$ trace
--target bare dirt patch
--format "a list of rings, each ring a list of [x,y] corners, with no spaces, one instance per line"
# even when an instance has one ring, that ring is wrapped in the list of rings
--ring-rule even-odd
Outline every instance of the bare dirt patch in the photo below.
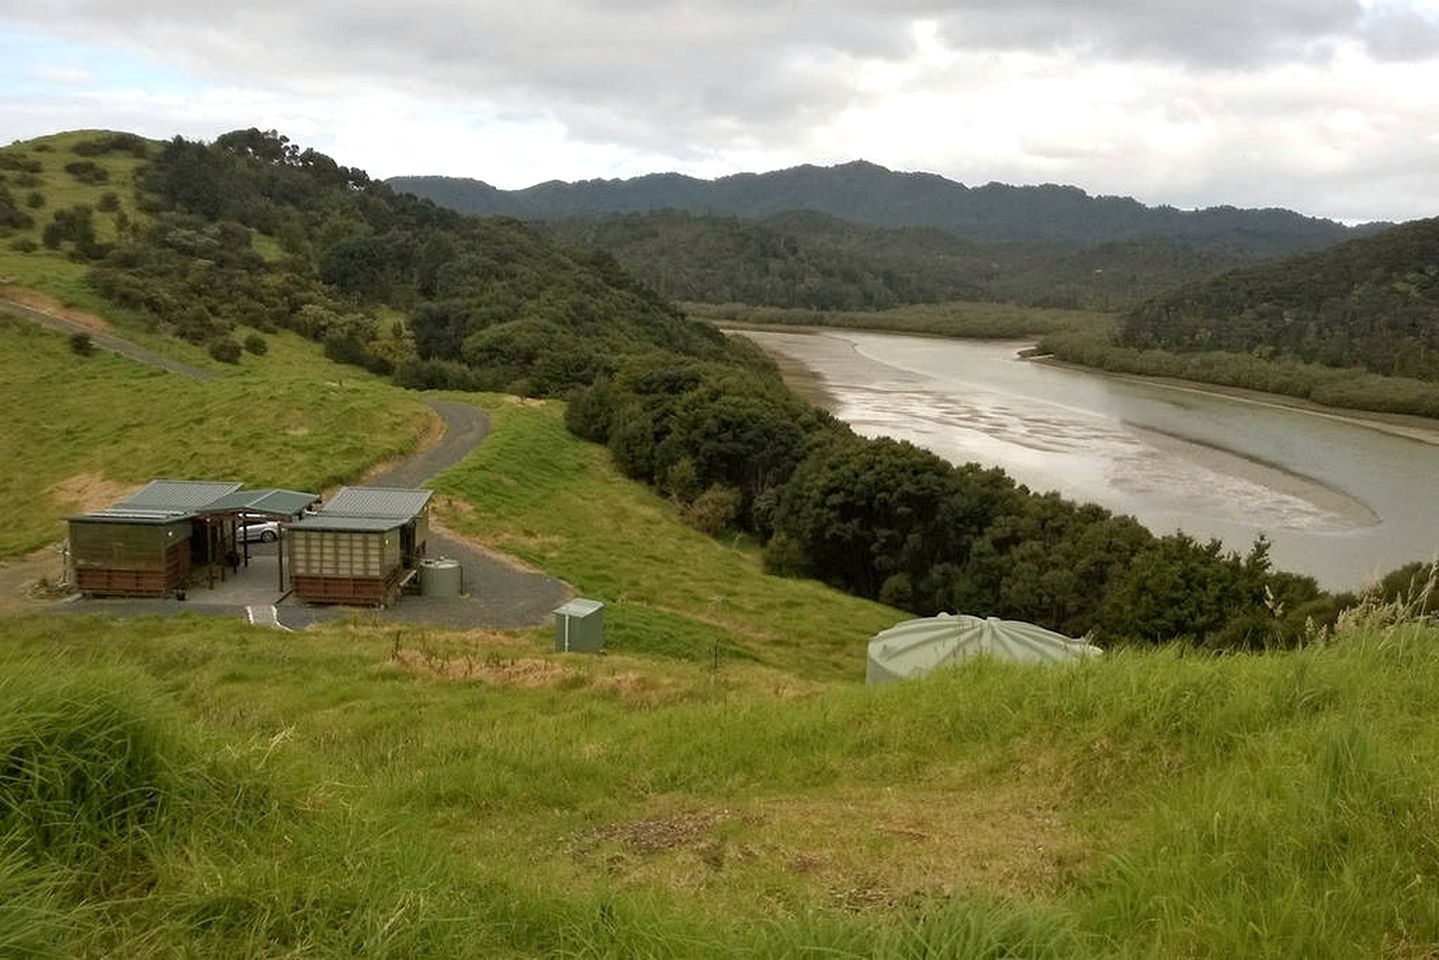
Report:
[[[1096,851],[1070,819],[1063,796],[1066,780],[1062,764],[1043,764],[1027,770],[999,773],[954,769],[924,778],[923,782],[827,789],[813,794],[771,796],[720,808],[699,805],[699,798],[672,798],[644,817],[609,823],[570,838],[566,850],[578,864],[598,869],[624,885],[655,884],[716,897],[740,896],[776,882],[776,873],[788,874],[796,886],[841,909],[862,912],[893,909],[967,893],[1018,899],[1047,898],[1058,894],[1088,867]]]
[[[708,838],[715,824],[731,815],[729,811],[691,811],[657,817],[637,819],[612,823],[583,834],[575,839],[572,849],[582,856],[607,841],[613,841],[629,852],[643,856],[650,856],[683,847],[692,846]]]
[[[47,492],[64,509],[79,512],[86,512],[112,505],[137,489],[140,485],[111,480],[100,472],[88,472],[70,476],[50,486]]]
[[[64,305],[58,299],[38,291],[11,285],[0,285],[0,295],[7,299],[43,313],[51,315],[97,332],[108,333],[113,331],[112,325],[105,319],[95,314]]]
[[[34,612],[42,609],[57,598],[55,591],[43,587],[60,582],[63,576],[64,562],[59,544],[52,544],[23,557],[0,565],[0,615],[13,615]]]

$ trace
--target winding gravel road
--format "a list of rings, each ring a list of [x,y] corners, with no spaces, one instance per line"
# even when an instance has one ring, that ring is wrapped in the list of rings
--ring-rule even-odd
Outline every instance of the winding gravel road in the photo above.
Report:
[[[183,363],[137,345],[120,337],[98,331],[66,319],[5,298],[0,297],[0,313],[7,313],[66,334],[82,333],[87,335],[95,346],[140,362],[191,378],[202,380],[216,379],[215,373]]]

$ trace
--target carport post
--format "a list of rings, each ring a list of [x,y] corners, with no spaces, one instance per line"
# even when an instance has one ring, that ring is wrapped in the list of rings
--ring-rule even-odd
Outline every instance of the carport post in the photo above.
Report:
[[[278,589],[283,593],[285,588],[284,583],[285,579],[284,574],[284,562],[283,557],[286,538],[284,525],[280,525],[277,529],[276,549],[277,553],[278,585]]]

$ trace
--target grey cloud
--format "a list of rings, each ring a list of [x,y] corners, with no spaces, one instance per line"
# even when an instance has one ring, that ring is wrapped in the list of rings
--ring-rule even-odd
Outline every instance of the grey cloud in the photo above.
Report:
[[[1352,0],[1020,0],[542,0],[415,0],[405,5],[374,0],[256,0],[224,6],[171,0],[0,0],[0,17],[85,43],[124,49],[228,86],[352,105],[379,91],[405,96],[432,109],[519,121],[549,120],[580,145],[600,145],[711,169],[740,152],[822,161],[892,155],[894,143],[832,143],[826,156],[810,148],[848,107],[880,109],[884,94],[861,81],[868,66],[892,66],[902,93],[939,97],[955,116],[1006,84],[1008,67],[996,51],[1037,53],[1047,78],[1099,64],[1115,65],[1140,85],[1162,70],[1181,99],[1225,80],[1248,84],[1271,67],[1325,65],[1338,44],[1361,44],[1377,57],[1402,60],[1439,55],[1439,33],[1432,22],[1398,0],[1373,8]],[[1109,183],[1124,141],[1065,142],[1062,133],[1031,137],[981,176],[959,156],[920,163],[961,179],[1023,179],[1026,173],[1126,193],[1123,183]],[[1294,83],[1256,98],[1247,89],[1205,109],[1202,116],[1250,128],[1303,114],[1314,106],[1314,90]],[[941,42],[959,57],[949,65],[916,62],[916,23],[935,22]],[[1216,174],[1215,183],[1193,187],[1208,202],[1247,202],[1257,188]],[[1147,87],[1134,97],[1144,108],[1164,112],[1171,95]],[[1241,165],[1250,177],[1257,165],[1221,153],[1204,159],[1219,171]],[[1286,179],[1288,158],[1269,158],[1268,166]],[[1196,109],[1180,101],[1171,112],[1196,115]]]
[[[335,84],[335,78],[375,79],[426,97],[500,105],[523,101],[593,136],[587,117],[624,113],[634,146],[652,147],[673,138],[744,126],[763,136],[845,107],[857,94],[845,73],[854,58],[901,59],[913,48],[909,22],[886,12],[855,9],[835,17],[807,2],[714,4],[641,0],[602,4],[543,0],[479,5],[428,0],[405,5],[340,2],[293,4],[268,0],[220,10],[168,0],[120,4],[98,0],[53,0],[14,12],[61,31],[80,24],[93,42],[115,42],[188,60],[192,70],[233,77],[247,71],[297,85]]]
[[[1078,4],[1068,0],[739,0],[526,0],[482,3],[422,0],[403,5],[372,0],[264,1],[220,6],[177,0],[31,0],[3,0],[9,16],[43,23],[49,30],[84,30],[92,42],[112,42],[189,60],[193,69],[231,77],[248,70],[289,83],[343,85],[335,79],[373,79],[426,96],[490,104],[524,100],[562,121],[586,128],[583,117],[624,112],[636,146],[652,147],[660,140],[742,126],[767,137],[865,99],[854,78],[856,62],[902,62],[914,52],[913,25],[920,20],[935,20],[947,45],[964,50],[1070,51],[1113,59],[1150,58],[1195,68],[1243,66],[1269,59],[1322,56],[1327,42],[1344,37],[1363,39],[1387,56],[1410,55],[1436,41],[1434,31],[1416,33],[1401,7],[1392,15],[1367,19],[1357,0],[1111,0]]]
[[[1377,57],[1388,60],[1417,60],[1432,57],[1439,52],[1439,22],[1409,8],[1378,8],[1367,18],[1363,26],[1363,35],[1369,49]]]

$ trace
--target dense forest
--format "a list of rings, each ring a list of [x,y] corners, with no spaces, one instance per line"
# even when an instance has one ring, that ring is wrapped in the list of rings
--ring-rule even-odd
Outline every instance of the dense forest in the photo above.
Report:
[[[803,166],[762,174],[739,174],[708,181],[671,173],[648,175],[626,180],[552,181],[516,191],[503,191],[477,180],[441,177],[396,177],[387,181],[398,190],[409,191],[465,213],[511,216],[528,220],[581,218],[669,209],[709,215],[755,218],[796,210],[815,211],[861,224],[885,227],[930,227],[974,243],[997,244],[1042,240],[1089,246],[1141,239],[1181,241],[1255,259],[1330,245],[1368,231],[1279,209],[1253,210],[1219,207],[1187,212],[1168,206],[1148,207],[1128,197],[1092,196],[1074,186],[1013,186],[997,183],[971,187],[934,174],[898,172],[860,161],[831,167]]]
[[[989,185],[973,188],[931,174],[905,174],[861,162],[826,168],[806,166],[765,174],[746,174],[707,181],[665,173],[622,181],[552,182],[517,191],[501,191],[479,181],[437,177],[398,177],[388,183],[465,213],[513,216],[540,224],[563,244],[601,248],[666,297],[687,301],[826,310],[871,310],[910,304],[963,300],[1107,310],[1126,309],[1175,286],[1260,259],[1329,245],[1370,231],[1279,210],[1149,208],[1129,198],[1093,197],[1074,187]]]
[[[549,221],[536,225],[563,245],[602,249],[663,295],[681,301],[744,304],[817,310],[880,310],[902,305],[964,300],[1101,309],[1125,308],[1188,280],[1206,276],[1246,261],[1241,252],[1171,240],[1125,241],[1086,247],[1051,240],[977,245],[932,228],[886,228],[865,226],[811,211],[791,211],[756,220],[668,211]]]
[[[908,443],[865,439],[793,396],[758,348],[683,315],[603,253],[566,252],[518,221],[463,216],[388,187],[271,132],[246,129],[204,144],[179,138],[157,146],[109,135],[84,143],[83,157],[143,148],[148,159],[135,181],[136,218],[73,206],[47,210],[44,244],[91,265],[90,282],[107,297],[234,363],[266,330],[284,326],[323,342],[331,358],[394,374],[405,385],[507,391],[568,398],[567,422],[577,434],[607,445],[622,471],[663,491],[693,525],[710,532],[747,531],[763,543],[766,563],[774,572],[807,576],[920,613],[956,609],[1032,620],[1075,634],[1093,630],[1108,641],[1156,642],[1184,636],[1219,648],[1294,644],[1333,616],[1347,599],[1323,594],[1311,579],[1272,570],[1262,541],[1244,557],[1180,535],[1155,537],[1130,518],[1025,489],[997,470],[953,465]],[[114,240],[100,240],[94,224],[104,215],[116,218]],[[23,164],[23,150],[0,153]]]
[[[1408,223],[1328,249],[1233,271],[1162,294],[1136,308],[1121,321],[1117,337],[1120,345],[1137,349],[1160,348],[1177,352],[1225,351],[1317,363],[1332,367],[1361,367],[1377,374],[1439,381],[1439,218]]]

